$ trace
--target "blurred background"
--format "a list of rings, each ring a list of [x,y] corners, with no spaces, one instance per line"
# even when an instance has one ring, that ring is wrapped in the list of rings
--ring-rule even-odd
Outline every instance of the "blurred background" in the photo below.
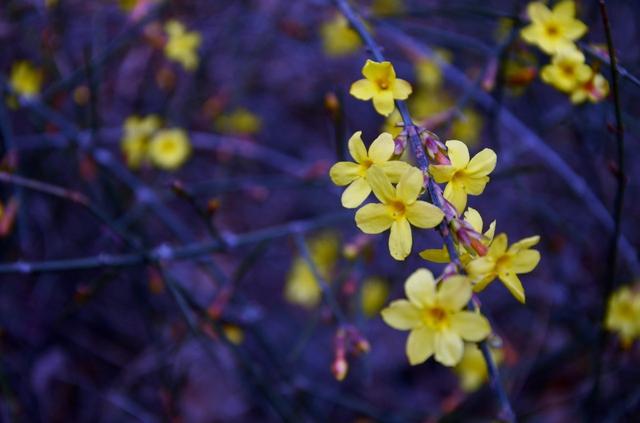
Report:
[[[369,54],[331,1],[244,0],[186,1],[120,0],[4,0],[0,5],[0,131],[1,135],[0,192],[0,411],[3,421],[159,421],[186,422],[315,421],[366,422],[496,421],[498,407],[477,349],[452,370],[432,361],[412,368],[405,357],[405,334],[384,324],[378,312],[392,300],[404,297],[404,281],[416,268],[427,267],[437,275],[444,267],[420,259],[418,251],[443,245],[436,231],[415,232],[413,255],[401,263],[389,257],[386,235],[364,236],[353,223],[354,212],[340,207],[341,190],[327,178],[330,165],[346,158],[346,140],[359,129],[367,145],[384,130],[399,134],[397,114],[386,119],[348,93]],[[550,57],[522,40],[519,29],[528,24],[525,1],[353,0],[400,77],[415,87],[409,103],[413,118],[442,138],[464,140],[473,154],[486,147],[496,150],[499,163],[484,194],[468,202],[512,241],[539,234],[542,260],[534,272],[522,276],[528,302],[521,306],[498,281],[484,290],[481,302],[496,334],[489,340],[518,421],[561,422],[576,418],[597,421],[636,421],[640,408],[640,352],[634,342],[621,343],[615,333],[600,339],[604,286],[632,285],[639,272],[638,138],[640,133],[638,3],[620,0],[607,2],[615,49],[621,66],[620,103],[625,124],[626,189],[617,262],[612,267],[610,251],[618,173],[612,96],[578,104],[539,77]],[[577,15],[590,29],[578,43],[591,67],[612,83],[598,1],[576,1]],[[349,369],[343,381],[335,380],[336,365],[344,353]],[[335,305],[322,300],[318,282],[329,284]],[[597,402],[590,396],[597,372],[601,374]]]

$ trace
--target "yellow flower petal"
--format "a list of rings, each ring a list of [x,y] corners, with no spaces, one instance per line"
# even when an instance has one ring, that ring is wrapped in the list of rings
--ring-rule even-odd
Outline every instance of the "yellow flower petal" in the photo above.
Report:
[[[373,141],[369,148],[369,152],[368,153],[369,159],[375,163],[380,163],[388,161],[392,156],[394,151],[395,145],[393,138],[390,133],[383,132]]]
[[[511,259],[511,270],[515,273],[527,273],[532,271],[536,267],[540,260],[540,253],[535,250],[528,250],[522,250],[515,254]]]
[[[491,328],[489,322],[485,317],[478,313],[469,311],[461,311],[451,316],[450,319],[451,330],[454,331],[462,337],[465,341],[478,342],[483,340],[491,333]]]
[[[344,208],[355,208],[359,206],[364,202],[371,192],[371,188],[365,178],[360,177],[356,179],[346,188],[342,194],[341,198],[341,202]]]
[[[465,208],[467,201],[467,194],[464,188],[460,183],[454,181],[450,181],[446,186],[444,192],[444,196],[448,201],[452,203],[459,213],[462,213]]]
[[[410,302],[417,306],[419,308],[423,308],[432,304],[435,300],[436,296],[435,281],[432,273],[428,269],[420,268],[411,274],[405,283],[405,293]]]
[[[469,162],[466,168],[466,174],[472,174],[475,176],[485,176],[491,173],[495,169],[497,158],[496,154],[492,149],[485,148],[473,157]]]
[[[424,201],[416,201],[416,202],[406,207],[406,217],[412,225],[421,228],[432,228],[438,225],[444,217],[444,213],[437,207]]]
[[[406,162],[399,160],[392,160],[377,165],[387,176],[392,183],[397,183],[405,172],[412,166]]]
[[[356,224],[361,231],[368,234],[379,234],[389,229],[394,221],[386,205],[377,203],[371,203],[364,206],[357,211],[355,216]]]
[[[527,9],[527,13],[530,19],[534,22],[543,22],[547,20],[551,16],[551,12],[544,3],[540,2],[533,2],[528,4]]]
[[[370,81],[391,81],[395,80],[396,76],[395,71],[391,63],[387,61],[380,62],[376,62],[368,59],[365,64],[362,70],[362,74]]]
[[[553,14],[557,17],[562,19],[571,20],[575,17],[575,4],[573,0],[563,0],[555,5],[553,8]]]
[[[461,360],[464,348],[464,344],[461,337],[450,329],[435,333],[435,360],[446,366],[454,366]]]
[[[377,89],[374,83],[366,79],[361,79],[353,83],[350,88],[350,94],[356,98],[360,100],[366,101],[371,99],[377,93]]]
[[[444,245],[441,249],[425,249],[418,254],[424,259],[436,263],[449,263],[450,259],[448,251]]]
[[[367,180],[377,198],[383,203],[388,203],[394,200],[395,196],[394,188],[388,178],[381,169],[376,166],[372,166],[367,172]]]
[[[394,98],[392,92],[388,90],[384,90],[379,92],[373,96],[373,102],[375,110],[379,113],[384,116],[388,116],[392,113],[395,108]]]
[[[333,165],[330,170],[329,174],[331,179],[333,183],[339,186],[344,186],[349,184],[356,179],[360,177],[358,173],[360,166],[352,162],[348,162],[339,162]]]
[[[410,224],[405,218],[401,218],[401,219],[394,221],[391,226],[389,241],[389,247],[391,255],[394,259],[401,261],[405,259],[410,254],[412,246],[412,234]]]
[[[467,166],[469,162],[469,152],[467,146],[462,142],[458,140],[450,140],[446,142],[446,146],[448,150],[448,155],[452,165],[456,169],[461,169]]]
[[[432,176],[437,183],[442,183],[449,182],[456,170],[453,166],[449,165],[431,165],[429,169]]]
[[[565,23],[563,27],[563,30],[567,38],[571,40],[576,40],[580,38],[587,32],[588,28],[584,23],[578,20],[572,20],[572,21]]]
[[[424,327],[418,328],[411,331],[407,340],[406,347],[406,352],[411,365],[416,365],[424,362],[433,355],[435,348],[435,338],[434,333]]]
[[[351,156],[357,163],[361,163],[367,160],[368,158],[367,150],[361,137],[363,131],[356,131],[351,137],[348,142],[348,148]]]
[[[413,304],[406,300],[395,300],[387,307],[381,311],[382,317],[386,324],[398,330],[409,330],[421,325],[422,321],[420,310],[417,309]]]
[[[421,171],[414,167],[410,167],[401,178],[396,188],[396,193],[397,199],[401,201],[405,204],[410,204],[416,201],[419,194],[423,187],[424,179]]]
[[[499,257],[503,255],[506,251],[508,242],[507,235],[502,233],[495,237],[489,248],[489,253],[488,251],[489,256],[494,257]]]
[[[396,79],[392,86],[392,93],[394,98],[397,99],[403,100],[407,99],[412,92],[412,88],[410,84],[406,81],[402,79]]]
[[[524,289],[521,282],[516,274],[512,272],[503,272],[498,275],[499,278],[515,298],[520,302],[524,304],[525,302],[525,296]]]
[[[470,177],[466,176],[464,180],[464,189],[467,194],[474,195],[478,195],[482,194],[486,186],[490,179],[488,176],[478,177]]]
[[[474,230],[479,233],[483,232],[482,231],[483,225],[482,217],[476,209],[469,207],[464,214],[464,220],[469,223]]]
[[[540,240],[540,236],[535,235],[537,236],[533,236],[525,238],[513,244],[509,247],[509,252],[516,252],[520,250],[527,249],[531,247],[537,245]]]
[[[437,301],[441,306],[450,311],[457,311],[465,307],[471,297],[472,293],[471,285],[469,280],[467,277],[459,275],[455,275],[447,278],[440,283],[437,294]]]

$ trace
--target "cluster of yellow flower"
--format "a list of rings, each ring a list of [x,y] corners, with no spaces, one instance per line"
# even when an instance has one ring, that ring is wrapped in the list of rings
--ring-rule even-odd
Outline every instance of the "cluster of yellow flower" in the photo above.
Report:
[[[623,286],[612,294],[609,300],[605,322],[605,328],[610,331],[617,333],[624,348],[630,347],[634,340],[640,337],[640,291],[637,287]]]
[[[572,103],[577,104],[589,101],[595,103],[605,99],[609,92],[609,85],[606,79],[594,69],[585,63],[585,56],[576,46],[575,41],[582,37],[587,31],[587,26],[575,18],[575,4],[573,0],[563,0],[556,4],[551,11],[543,2],[533,2],[528,5],[527,12],[532,24],[522,29],[521,36],[526,42],[536,45],[543,51],[552,56],[551,62],[542,69],[541,76],[542,80],[569,95]]]
[[[536,236],[527,238],[508,246],[506,233],[494,237],[495,223],[482,235],[482,218],[476,210],[468,208],[464,220],[460,217],[466,208],[468,195],[481,195],[496,164],[496,153],[486,148],[471,159],[466,144],[453,139],[443,144],[430,132],[411,127],[419,132],[424,151],[431,161],[429,168],[421,170],[400,159],[407,143],[407,130],[394,139],[388,132],[378,136],[367,149],[361,138],[361,132],[356,132],[348,142],[349,151],[354,161],[337,162],[330,170],[330,178],[337,186],[347,186],[342,196],[343,207],[358,208],[372,192],[378,201],[364,205],[355,214],[356,225],[366,234],[378,234],[389,230],[389,252],[397,260],[404,260],[412,251],[412,228],[434,228],[444,221],[453,238],[463,272],[459,274],[456,266],[448,266],[442,277],[436,279],[428,269],[417,269],[405,283],[407,299],[394,301],[382,311],[382,317],[391,326],[400,330],[410,330],[406,348],[410,364],[420,364],[433,355],[437,361],[447,366],[456,366],[463,358],[465,341],[473,343],[485,340],[491,331],[488,320],[478,312],[465,310],[474,292],[482,291],[494,278],[499,278],[519,302],[525,302],[524,288],[517,275],[532,271],[541,259],[538,251],[531,249],[540,239]],[[382,115],[388,115],[394,110],[394,100],[405,100],[413,90],[407,81],[398,78],[390,61],[379,63],[368,60],[363,69],[364,79],[354,82],[350,93],[361,100],[372,100],[374,108]],[[435,261],[451,261],[445,249],[422,251],[421,257]],[[419,199],[428,183],[428,178],[433,178],[432,198],[436,196],[441,207]],[[441,183],[447,183],[442,190]]]
[[[177,128],[162,129],[162,121],[158,115],[149,115],[145,117],[131,116],[126,119],[123,127],[124,133],[121,143],[122,150],[129,167],[136,169],[148,160],[154,165],[161,169],[172,170],[179,168],[187,159],[191,152],[191,145],[188,135],[184,130]]]

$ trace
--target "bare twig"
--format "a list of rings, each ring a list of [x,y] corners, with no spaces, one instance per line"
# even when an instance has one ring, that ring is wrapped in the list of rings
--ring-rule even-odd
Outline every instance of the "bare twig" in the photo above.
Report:
[[[490,381],[498,397],[501,409],[500,417],[508,421],[515,421],[515,416],[508,398],[500,380],[497,367],[486,343],[482,341],[480,348],[487,365]],[[405,128],[408,132],[410,145],[418,166],[424,174],[428,175],[429,162],[422,145],[418,131],[409,114],[408,107],[404,101],[397,100],[396,105],[404,123]],[[333,0],[336,5],[365,43],[375,60],[381,62],[385,60],[380,48],[374,40],[361,19],[357,15],[346,0]],[[452,262],[461,269],[460,261],[455,246],[453,237],[445,221],[438,225],[438,229],[444,241]],[[435,206],[442,209],[443,205],[436,191],[438,186],[430,176],[427,180],[427,189],[428,197]],[[470,301],[469,308],[475,308],[475,304]]]

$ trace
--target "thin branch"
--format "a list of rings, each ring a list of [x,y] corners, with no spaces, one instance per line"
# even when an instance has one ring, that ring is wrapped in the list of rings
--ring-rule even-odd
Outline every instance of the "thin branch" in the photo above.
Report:
[[[612,82],[612,93],[614,105],[616,124],[615,130],[617,154],[617,168],[615,172],[617,184],[614,202],[613,218],[614,222],[607,260],[607,265],[601,290],[597,327],[599,334],[599,340],[594,351],[593,374],[594,380],[589,397],[589,402],[591,410],[598,410],[599,394],[603,363],[603,355],[607,338],[607,333],[602,325],[607,311],[607,302],[615,286],[616,271],[618,256],[619,239],[620,237],[626,180],[625,172],[624,147],[624,130],[619,85],[619,74],[608,14],[605,0],[599,0],[599,7],[607,42]],[[594,418],[595,414],[590,412],[590,418]]]
[[[418,166],[424,174],[428,176],[429,162],[422,145],[418,131],[409,114],[408,107],[404,101],[397,100],[396,105],[404,123],[404,127],[408,132],[410,145]],[[373,57],[379,62],[386,61],[380,48],[374,40],[361,19],[357,15],[346,0],[334,0],[335,5],[339,8],[342,13],[367,46]],[[482,342],[480,347],[486,362],[492,386],[497,394],[501,409],[500,416],[508,421],[515,421],[515,416],[506,393],[501,383],[496,365],[486,343]],[[461,269],[460,261],[455,246],[453,237],[445,221],[438,225],[438,229],[444,241],[452,262]],[[427,189],[428,197],[435,206],[441,209],[444,207],[437,192],[438,187],[432,177],[427,177]],[[468,308],[475,309],[475,305],[471,300]]]

